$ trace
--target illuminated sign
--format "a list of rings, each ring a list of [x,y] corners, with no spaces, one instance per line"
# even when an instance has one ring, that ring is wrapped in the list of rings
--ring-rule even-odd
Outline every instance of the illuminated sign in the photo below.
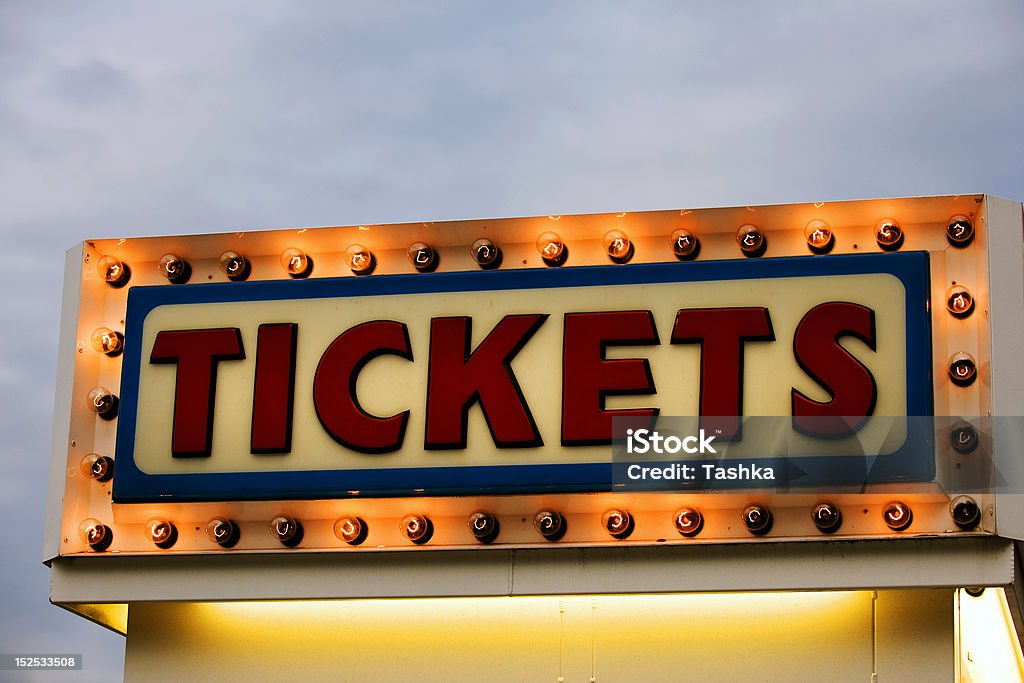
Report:
[[[614,418],[699,414],[720,440],[738,440],[741,416],[791,416],[798,456],[843,455],[843,437],[871,438],[871,417],[932,414],[928,253],[891,254],[583,267],[379,276],[131,288],[128,299],[113,493],[115,502],[472,494],[609,490]],[[885,430],[890,452],[898,453],[905,437]]]

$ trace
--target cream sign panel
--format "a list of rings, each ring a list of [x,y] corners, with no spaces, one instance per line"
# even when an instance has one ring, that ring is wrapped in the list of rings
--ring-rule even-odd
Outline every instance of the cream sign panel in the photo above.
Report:
[[[739,428],[741,416],[787,416],[792,426],[784,436],[789,456],[844,456],[870,447],[897,457],[906,436],[871,417],[931,414],[928,260],[924,253],[832,257],[827,262],[808,258],[554,269],[352,278],[132,288],[129,298],[114,491],[115,501],[316,498],[344,496],[606,490],[610,487],[613,423],[616,417],[701,416],[751,455],[773,456]]]

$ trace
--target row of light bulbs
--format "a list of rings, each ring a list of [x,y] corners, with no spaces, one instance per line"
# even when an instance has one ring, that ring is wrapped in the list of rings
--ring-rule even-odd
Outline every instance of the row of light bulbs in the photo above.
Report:
[[[560,235],[552,231],[545,231],[537,239],[536,246],[546,266],[562,266],[567,260],[569,250]],[[805,225],[804,234],[809,249],[816,254],[828,253],[835,244],[835,235],[828,223],[821,219],[813,219]],[[736,233],[737,246],[745,257],[760,257],[767,249],[767,238],[761,228],[751,223],[739,227]],[[626,232],[620,229],[612,229],[603,236],[602,245],[610,260],[616,263],[626,263],[633,257],[634,247]],[[290,277],[298,279],[309,277],[313,268],[313,259],[300,249],[292,247],[281,253],[280,264]],[[490,239],[480,238],[473,242],[469,251],[474,262],[484,270],[500,267],[502,253],[500,247]],[[880,248],[889,251],[898,250],[904,242],[904,231],[896,219],[884,218],[875,225],[875,238]],[[97,263],[97,270],[105,282],[114,287],[124,286],[130,278],[131,269],[115,256],[105,255]],[[184,284],[191,277],[191,266],[184,258],[174,254],[165,254],[158,262],[159,272],[172,284]],[[368,248],[360,244],[352,244],[345,251],[346,263],[353,273],[364,276],[372,273],[376,265],[376,257]],[[690,230],[678,229],[671,234],[670,245],[673,253],[680,260],[696,259],[700,248],[699,238]],[[246,280],[252,270],[248,258],[235,251],[223,252],[219,260],[219,267],[231,281]],[[426,242],[414,242],[407,250],[409,261],[418,272],[430,272],[437,268],[438,252]],[[974,229],[969,217],[955,214],[947,222],[946,235],[953,246],[966,246],[973,239]]]
[[[532,525],[542,538],[554,542],[563,538],[568,527],[564,514],[555,510],[545,509],[536,513]],[[269,523],[270,535],[286,547],[297,547],[303,539],[303,524],[293,516],[279,515]],[[492,512],[478,511],[468,517],[467,528],[478,543],[489,544],[496,540],[500,532],[500,522]],[[368,538],[369,526],[361,517],[344,515],[334,523],[333,530],[339,540],[351,546],[361,545]],[[234,547],[241,538],[238,523],[224,517],[215,517],[206,525],[205,532],[210,541],[224,548]],[[980,520],[980,510],[975,500],[967,496],[958,496],[951,500],[949,508],[952,520],[959,529],[968,530],[975,528]],[[613,539],[626,540],[635,530],[635,519],[628,510],[616,508],[602,514],[602,526]],[[422,514],[410,514],[400,521],[400,530],[412,544],[421,545],[428,543],[433,536],[434,526],[430,518]],[[160,518],[148,520],[144,527],[145,536],[159,549],[173,548],[178,539],[177,529],[173,522]],[[741,519],[750,534],[761,537],[772,530],[773,516],[769,508],[759,503],[744,508]],[[832,534],[840,529],[844,520],[840,510],[834,503],[822,502],[813,507],[810,518],[821,533]],[[80,529],[81,539],[95,551],[107,550],[113,537],[111,529],[93,518],[83,520]],[[704,528],[704,518],[699,509],[688,507],[678,510],[673,516],[673,524],[679,534],[687,538],[697,537]],[[894,501],[885,506],[882,512],[884,523],[894,531],[905,531],[913,523],[913,513],[909,505],[901,501]]]

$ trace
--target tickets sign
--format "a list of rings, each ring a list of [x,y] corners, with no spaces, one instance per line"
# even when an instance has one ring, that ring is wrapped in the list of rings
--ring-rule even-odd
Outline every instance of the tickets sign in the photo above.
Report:
[[[129,293],[113,496],[116,501],[324,498],[361,496],[608,490],[614,418],[689,415],[712,419],[719,438],[741,440],[742,416],[790,416],[797,455],[844,457],[844,439],[870,435],[873,416],[927,415],[932,413],[927,252],[890,254],[447,273],[133,288]],[[884,452],[898,456],[905,436],[886,428]]]

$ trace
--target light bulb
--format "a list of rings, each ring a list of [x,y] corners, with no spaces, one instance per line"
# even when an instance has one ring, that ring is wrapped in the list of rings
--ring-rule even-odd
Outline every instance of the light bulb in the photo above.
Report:
[[[773,523],[773,518],[769,508],[759,504],[749,505],[744,511],[742,516],[745,526],[751,534],[758,535],[765,535],[770,531]]]
[[[368,528],[365,522],[361,518],[354,516],[344,516],[336,520],[333,528],[334,532],[338,539],[350,545],[358,545],[362,543],[366,540],[368,533]]]
[[[500,526],[498,520],[495,515],[489,512],[478,511],[470,515],[467,523],[470,530],[476,540],[482,543],[487,544],[493,542],[500,532]]]
[[[161,257],[158,264],[158,270],[168,281],[174,284],[181,284],[187,281],[191,274],[191,268],[186,260],[174,254],[168,253]]]
[[[950,501],[950,513],[956,526],[964,530],[969,530],[975,528],[978,524],[980,520],[980,510],[976,501],[968,496],[961,495]]]
[[[370,274],[373,270],[376,264],[376,260],[372,252],[367,248],[360,244],[352,244],[346,250],[345,255],[346,263],[352,272],[358,275],[363,275]]]
[[[79,533],[81,540],[89,546],[93,551],[102,551],[107,549],[110,545],[112,541],[112,530],[94,518],[88,518],[83,520],[79,527]]]
[[[948,372],[951,379],[954,383],[960,386],[966,386],[971,384],[975,380],[977,373],[976,363],[973,357],[968,353],[962,351],[954,354],[949,358],[948,365]]]
[[[292,247],[283,251],[280,258],[280,262],[282,267],[291,278],[298,279],[308,277],[312,269],[313,265],[312,259],[300,249]]]
[[[671,236],[671,248],[676,257],[681,260],[690,260],[696,257],[698,253],[700,245],[699,240],[694,234],[685,229],[676,229]]]
[[[248,260],[240,254],[234,251],[225,251],[220,257],[219,262],[219,267],[227,276],[231,281],[241,281],[246,279],[250,273],[250,265]]]
[[[298,545],[301,541],[304,533],[302,525],[296,518],[286,515],[279,515],[271,520],[269,527],[272,536],[277,539],[280,543],[286,547],[293,547]]]
[[[427,543],[433,535],[433,525],[429,518],[418,514],[409,515],[402,519],[400,526],[401,530],[406,537],[415,544],[420,545]]]
[[[429,245],[423,242],[414,242],[409,246],[407,254],[410,262],[419,272],[429,272],[437,268],[438,258],[436,251]]]
[[[823,502],[816,505],[812,511],[812,520],[820,532],[828,534],[834,533],[842,526],[842,514],[838,507],[831,503],[827,502]]]
[[[744,224],[738,229],[736,235],[737,242],[743,254],[748,257],[757,257],[764,253],[767,242],[765,236],[757,226],[750,224]]]
[[[876,241],[883,250],[889,251],[899,249],[903,242],[904,234],[902,229],[898,222],[890,218],[883,218],[876,223],[875,228],[875,233]]]
[[[545,231],[537,238],[536,247],[546,265],[553,266],[557,266],[562,265],[567,255],[567,251],[564,243],[561,237],[556,233],[552,231]]]
[[[110,420],[116,417],[118,405],[118,398],[111,392],[105,388],[101,387],[96,387],[89,392],[87,396],[87,405],[101,418]]]
[[[101,455],[94,453],[90,453],[83,457],[80,463],[80,472],[85,476],[99,482],[105,482],[111,480],[113,473],[113,461],[110,457]]]
[[[826,221],[819,219],[813,219],[807,223],[804,229],[804,235],[809,248],[813,253],[822,254],[829,252],[834,245],[834,236],[830,227]]]
[[[485,238],[481,238],[474,241],[470,248],[470,254],[474,261],[480,267],[485,269],[499,267],[501,256],[501,249],[492,241]]]
[[[887,526],[894,531],[901,531],[907,529],[911,524],[913,520],[912,511],[909,506],[902,502],[896,501],[888,504],[883,511],[883,518]]]
[[[226,548],[230,548],[236,545],[240,539],[240,530],[237,523],[229,519],[221,517],[215,517],[209,521],[205,528],[205,534],[212,541],[222,547]]]
[[[109,356],[116,356],[122,351],[123,345],[123,338],[121,334],[106,327],[99,327],[92,332],[91,339],[91,344],[94,350]]]
[[[673,519],[674,525],[677,531],[682,535],[686,537],[693,537],[699,534],[703,528],[704,522],[703,516],[699,510],[692,508],[685,508],[676,512]]]
[[[961,420],[951,425],[949,436],[951,446],[957,451],[963,454],[967,454],[973,452],[979,444],[979,437],[975,428],[966,421]]]
[[[178,533],[174,524],[169,521],[159,518],[155,518],[150,520],[145,524],[144,529],[146,537],[159,548],[163,549],[167,549],[173,546],[176,542],[178,537]]]
[[[602,524],[608,533],[614,538],[622,540],[629,537],[635,529],[635,523],[633,517],[628,511],[619,509],[612,509],[603,514],[602,520]]]
[[[974,228],[970,219],[963,215],[958,215],[951,216],[947,222],[946,232],[948,241],[955,247],[962,247],[968,245],[974,237]]]
[[[535,515],[534,522],[535,529],[546,539],[550,541],[556,541],[562,538],[565,534],[567,527],[565,518],[560,512],[548,510],[542,510]]]
[[[634,250],[631,241],[624,231],[618,229],[614,229],[607,232],[602,239],[602,245],[608,256],[614,263],[624,263],[629,261],[633,255]]]
[[[970,291],[965,287],[961,285],[954,285],[947,290],[946,295],[946,303],[948,311],[956,317],[961,318],[969,316],[973,312],[974,306],[974,298]]]
[[[110,255],[105,255],[98,260],[97,265],[97,271],[100,277],[109,285],[113,287],[120,287],[127,283],[130,277],[130,268],[119,259]]]

